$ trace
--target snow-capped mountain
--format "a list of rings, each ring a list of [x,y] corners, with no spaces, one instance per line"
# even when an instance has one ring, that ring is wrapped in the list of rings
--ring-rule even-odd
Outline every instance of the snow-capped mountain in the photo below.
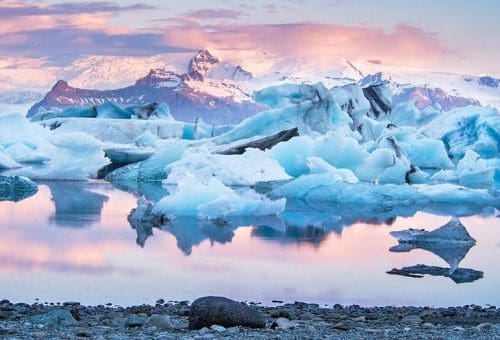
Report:
[[[206,122],[214,124],[225,124],[239,121],[261,110],[262,106],[252,101],[250,88],[244,90],[236,84],[234,80],[225,78],[217,79],[206,78],[215,68],[228,67],[224,65],[219,67],[219,61],[206,50],[200,50],[191,60],[185,73],[179,74],[165,68],[153,69],[145,76],[137,80],[134,85],[114,90],[96,90],[82,89],[70,86],[68,82],[60,79],[43,99],[32,107],[28,113],[28,118],[40,112],[56,108],[63,108],[73,106],[89,106],[98,105],[108,101],[123,105],[135,104],[140,105],[156,102],[168,103],[171,112],[176,119],[186,121],[193,121],[199,116]],[[240,68],[232,67],[230,74],[247,72]]]
[[[360,79],[367,78],[369,82],[375,79],[381,79],[390,83],[390,87],[396,96],[401,92],[411,93],[413,87],[416,92],[412,97],[417,98],[422,96],[428,99],[422,99],[421,103],[435,99],[440,100],[444,109],[463,106],[471,104],[491,105],[496,107],[500,107],[500,87],[498,87],[500,80],[489,76],[475,76],[463,74],[444,72],[437,72],[430,70],[420,69],[404,68],[378,63],[359,61],[354,62],[348,61],[348,66],[342,73],[342,77],[350,77],[356,79]]]
[[[337,65],[330,70],[321,69],[313,63],[274,57],[259,53],[229,55],[223,51],[218,51],[224,58],[217,57],[205,48],[194,55],[184,53],[147,57],[87,57],[75,62],[64,71],[70,81],[59,81],[47,94],[45,98],[30,109],[28,117],[48,108],[75,106],[91,106],[110,101],[123,105],[135,104],[141,105],[153,102],[166,102],[176,119],[191,121],[198,116],[211,123],[225,123],[236,122],[262,109],[253,99],[253,93],[265,87],[289,83],[314,83],[321,82],[328,88],[358,82],[363,86],[383,82],[394,92],[394,103],[411,101],[420,109],[432,106],[446,111],[455,108],[470,105],[489,104],[500,106],[500,90],[497,79],[486,76],[481,77],[447,73],[432,72],[427,70],[405,69],[379,63],[345,60],[343,68]],[[122,84],[116,89],[110,89],[111,84]],[[152,66],[147,71],[143,69],[148,64]],[[90,91],[84,88],[98,88]]]

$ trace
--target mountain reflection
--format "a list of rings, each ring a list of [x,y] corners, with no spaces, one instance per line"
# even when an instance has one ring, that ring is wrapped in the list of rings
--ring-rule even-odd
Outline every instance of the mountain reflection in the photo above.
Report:
[[[88,183],[72,181],[70,182],[60,182],[46,182],[45,185],[49,187],[51,194],[51,199],[54,203],[55,209],[54,213],[49,218],[49,222],[58,226],[65,227],[73,227],[78,228],[85,227],[95,222],[99,222],[104,203],[108,201],[108,197],[104,195],[90,191]]]

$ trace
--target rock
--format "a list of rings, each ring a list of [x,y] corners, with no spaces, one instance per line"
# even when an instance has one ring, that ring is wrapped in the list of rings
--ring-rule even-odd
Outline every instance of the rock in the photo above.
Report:
[[[71,326],[77,324],[77,322],[68,310],[64,309],[55,309],[47,313],[36,315],[31,318],[31,323],[42,325],[48,327],[59,326]]]
[[[336,329],[345,331],[355,329],[363,326],[363,324],[350,320],[346,320],[346,321],[338,323],[333,325],[333,328]]]
[[[125,324],[128,327],[140,327],[144,325],[147,320],[146,317],[137,315],[136,316],[135,314],[130,316],[126,319]]]
[[[422,328],[431,329],[435,327],[432,323],[425,322],[422,324]]]
[[[317,316],[309,312],[305,312],[305,313],[300,314],[300,319],[303,320],[311,320],[315,318]]]
[[[216,325],[212,325],[210,328],[210,329],[219,333],[220,333],[226,330],[226,328],[222,326]]]
[[[415,315],[404,316],[400,321],[402,323],[421,323],[424,321],[419,317],[421,316]]]
[[[2,299],[1,301],[0,299],[0,305],[9,305],[10,303],[10,301],[6,299]]]
[[[285,317],[283,318],[291,319],[290,314],[287,310],[281,309],[271,309],[267,311],[270,316],[274,318]]]
[[[272,328],[283,329],[292,329],[296,327],[297,325],[297,324],[285,318],[281,317],[278,317],[273,323]]]
[[[147,319],[143,326],[143,328],[148,328],[155,327],[159,330],[167,330],[173,328],[173,325],[169,318],[169,317],[162,315],[154,314]]]
[[[163,299],[159,299],[156,301],[156,305],[157,304],[161,305],[165,303],[165,300]]]
[[[202,327],[204,328],[199,329],[198,334],[200,335],[204,335],[210,333],[210,329],[206,327]]]
[[[76,306],[80,305],[80,302],[68,301],[66,302],[65,303],[64,301],[63,306]]]
[[[295,127],[289,130],[284,130],[274,135],[266,137],[261,138],[250,142],[246,142],[242,144],[233,146],[227,149],[217,151],[218,154],[226,155],[243,154],[247,148],[254,148],[262,150],[270,149],[277,144],[281,142],[285,142],[289,140],[294,137],[298,136],[299,134],[298,128]]]
[[[456,326],[451,329],[455,332],[464,332],[465,330],[465,328],[461,326]]]
[[[255,328],[265,328],[265,321],[264,317],[260,312],[253,308],[248,306],[224,297],[219,297],[209,296],[195,300],[192,305],[189,315],[189,329],[199,329],[203,327],[209,327],[215,324],[226,327],[241,326]]]
[[[490,323],[482,323],[477,326],[477,329],[482,330],[488,330],[493,328],[493,325]]]
[[[92,337],[92,333],[91,333],[87,331],[80,331],[76,333],[75,334],[76,337],[81,337],[88,338]]]
[[[353,321],[358,322],[366,322],[366,317],[364,316],[358,316],[360,317],[356,317],[352,319]]]

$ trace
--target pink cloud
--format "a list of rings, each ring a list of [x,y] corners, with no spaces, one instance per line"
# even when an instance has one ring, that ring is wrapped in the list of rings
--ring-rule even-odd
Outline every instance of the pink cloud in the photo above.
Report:
[[[164,32],[164,44],[188,48],[199,48],[203,47],[221,49],[234,49],[239,50],[260,49],[280,55],[286,55],[301,58],[313,58],[320,63],[327,63],[331,60],[339,57],[357,59],[376,59],[384,63],[397,64],[403,62],[407,66],[428,66],[439,62],[452,51],[440,43],[438,39],[413,26],[398,24],[391,33],[380,29],[334,25],[305,23],[301,24],[263,25],[218,25],[202,26],[198,25],[167,27]]]

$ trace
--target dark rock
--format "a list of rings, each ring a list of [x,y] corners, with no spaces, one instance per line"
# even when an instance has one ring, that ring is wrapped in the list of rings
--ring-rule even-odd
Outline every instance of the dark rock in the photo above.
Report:
[[[226,155],[243,154],[247,148],[254,148],[262,150],[270,149],[278,143],[287,141],[294,137],[299,136],[298,128],[292,128],[294,129],[280,131],[280,132],[274,135],[248,142],[228,148],[223,150],[217,151],[218,154]]]
[[[274,318],[277,318],[282,317],[290,319],[291,318],[290,314],[288,310],[280,309],[271,309],[267,311],[270,316]]]
[[[209,296],[197,299],[193,302],[189,316],[189,329],[199,329],[205,327],[209,327],[215,324],[226,327],[241,326],[255,328],[265,328],[265,320],[263,316],[260,312],[253,308],[243,304],[224,297],[219,297]]]

